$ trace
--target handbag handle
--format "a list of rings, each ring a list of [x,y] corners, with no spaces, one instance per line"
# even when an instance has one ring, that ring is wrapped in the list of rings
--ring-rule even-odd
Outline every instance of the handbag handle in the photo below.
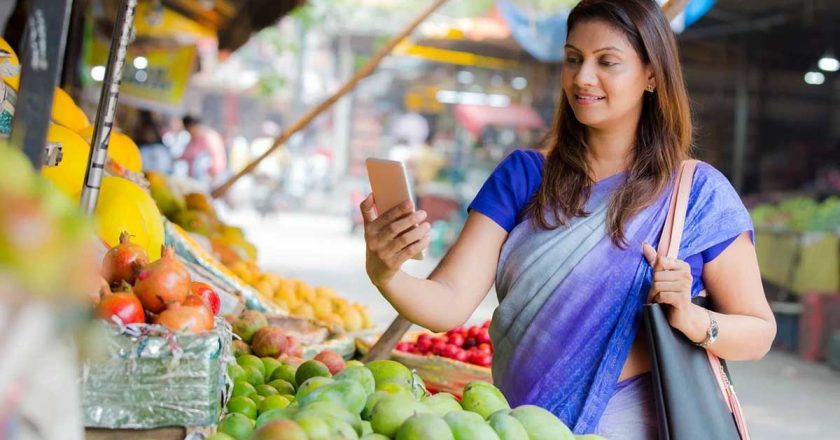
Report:
[[[694,173],[699,161],[691,159],[683,161],[676,177],[675,182],[674,189],[672,193],[668,212],[662,234],[658,245],[657,254],[671,258],[678,258],[678,253],[683,233]]]

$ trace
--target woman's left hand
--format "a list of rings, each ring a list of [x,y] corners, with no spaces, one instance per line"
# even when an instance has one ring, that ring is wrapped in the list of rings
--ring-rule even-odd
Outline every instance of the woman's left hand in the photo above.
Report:
[[[648,298],[649,303],[666,304],[672,306],[665,308],[668,319],[671,326],[681,331],[692,341],[699,342],[705,339],[709,323],[708,313],[701,307],[691,303],[691,292],[693,281],[690,265],[684,261],[659,255],[655,249],[645,242],[643,248],[643,255],[654,270],[652,286]]]

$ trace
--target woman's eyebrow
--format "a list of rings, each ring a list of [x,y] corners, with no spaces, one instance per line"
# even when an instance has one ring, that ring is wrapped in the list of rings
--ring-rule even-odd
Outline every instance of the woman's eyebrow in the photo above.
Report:
[[[613,46],[607,46],[593,51],[593,53],[596,53],[604,51],[613,50],[619,52],[624,52],[623,50],[617,47]],[[575,50],[579,52],[583,52],[581,50],[576,47],[568,43],[563,46],[566,48]]]

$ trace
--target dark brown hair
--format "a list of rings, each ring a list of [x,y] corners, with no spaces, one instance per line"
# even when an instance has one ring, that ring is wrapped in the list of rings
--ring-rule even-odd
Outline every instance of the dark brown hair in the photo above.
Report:
[[[636,134],[632,163],[625,176],[625,181],[612,196],[607,214],[607,227],[611,240],[618,246],[625,247],[624,226],[628,220],[655,201],[668,185],[673,172],[681,161],[689,157],[692,139],[692,125],[687,94],[682,74],[675,37],[663,12],[654,0],[582,0],[570,13],[567,24],[569,34],[578,23],[590,21],[602,21],[622,31],[645,65],[651,68],[656,84],[655,93],[644,93],[642,111]],[[577,120],[564,92],[551,130],[542,143],[547,157],[541,186],[526,210],[535,226],[551,229],[568,224],[570,218],[589,215],[584,208],[593,184],[587,159],[586,127]]]

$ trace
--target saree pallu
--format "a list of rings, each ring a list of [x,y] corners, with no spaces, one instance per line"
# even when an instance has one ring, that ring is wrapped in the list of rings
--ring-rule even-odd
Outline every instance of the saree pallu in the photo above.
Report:
[[[526,219],[512,230],[501,252],[496,283],[500,304],[493,317],[489,332],[494,344],[493,378],[512,405],[535,404],[550,410],[577,433],[593,432],[611,396],[641,321],[641,311],[650,287],[651,271],[641,252],[642,242],[657,243],[667,213],[669,190],[625,224],[626,249],[615,246],[607,234],[605,222],[610,195],[624,180],[624,174],[619,174],[597,182],[592,188],[586,207],[589,216],[573,219],[567,226],[552,230],[535,229]],[[692,188],[680,258],[696,254],[752,228],[749,216],[737,194],[723,175],[709,165],[699,164]]]

